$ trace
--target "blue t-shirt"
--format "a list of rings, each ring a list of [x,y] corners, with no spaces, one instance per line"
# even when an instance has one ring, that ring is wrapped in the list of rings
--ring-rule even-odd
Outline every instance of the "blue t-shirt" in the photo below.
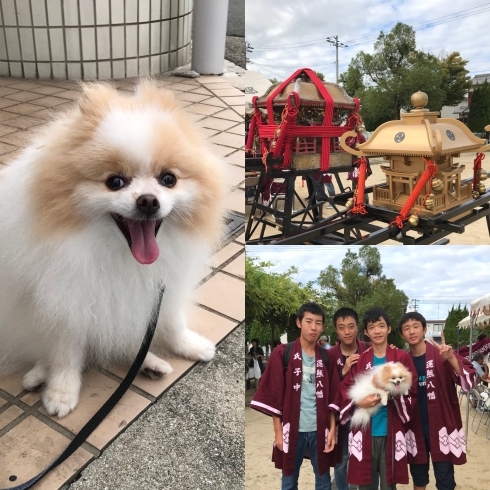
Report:
[[[428,407],[427,398],[426,372],[426,353],[420,356],[412,356],[413,361],[418,377],[418,403],[421,422],[423,433],[429,435],[429,429]]]
[[[316,370],[315,355],[309,356],[302,350],[302,377],[301,390],[300,409],[299,432],[313,432],[317,430],[316,401]]]
[[[381,407],[372,418],[372,428],[371,435],[378,437],[387,436],[388,417],[387,408],[380,403]],[[373,367],[387,363],[386,362],[386,356],[382,358],[379,358],[373,355]]]

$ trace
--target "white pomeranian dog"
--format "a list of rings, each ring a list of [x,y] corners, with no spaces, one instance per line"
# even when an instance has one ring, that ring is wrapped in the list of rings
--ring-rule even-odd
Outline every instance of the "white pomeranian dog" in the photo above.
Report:
[[[363,408],[357,407],[351,419],[351,427],[365,429],[369,425],[371,417],[381,408],[381,405],[387,406],[389,396],[396,397],[408,394],[412,384],[412,375],[408,369],[401,363],[397,362],[390,362],[385,364],[378,366],[371,370],[363,373],[356,377],[354,383],[349,390],[349,398],[353,400],[354,404],[357,404],[370,395],[376,395],[380,398],[380,402],[373,407],[367,408]],[[377,386],[372,383],[374,378]]]
[[[156,81],[141,81],[134,95],[123,95],[107,84],[85,84],[79,103],[75,109],[44,128],[42,134],[14,161],[0,171],[0,374],[10,373],[22,369],[30,369],[23,379],[24,388],[30,390],[44,384],[43,403],[49,414],[64,417],[78,404],[82,370],[89,364],[105,365],[110,362],[132,362],[142,342],[160,286],[166,286],[153,346],[167,346],[178,355],[194,360],[210,361],[215,353],[215,344],[189,329],[186,318],[197,277],[212,250],[219,243],[223,227],[225,183],[223,162],[213,155],[205,140],[179,107],[171,92],[158,88]],[[170,364],[149,352],[141,370],[153,378],[172,372]]]

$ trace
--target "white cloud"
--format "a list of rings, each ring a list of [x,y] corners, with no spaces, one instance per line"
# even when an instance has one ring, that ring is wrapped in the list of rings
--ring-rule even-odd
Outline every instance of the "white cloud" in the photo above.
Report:
[[[339,74],[346,70],[350,61],[359,51],[372,52],[374,42],[380,31],[388,33],[398,21],[416,27],[417,48],[437,54],[459,51],[464,59],[468,60],[467,68],[472,76],[478,73],[490,72],[489,39],[488,22],[490,18],[490,10],[448,22],[421,29],[416,26],[430,21],[441,22],[451,15],[481,6],[481,0],[469,0],[449,3],[442,0],[374,0],[368,2],[360,0],[310,0],[306,3],[295,0],[284,0],[280,2],[266,2],[262,0],[246,0],[246,38],[256,50],[249,57],[258,64],[254,67],[268,76],[283,79],[299,67],[308,67],[324,73],[327,81],[335,81],[335,48],[323,40],[330,36],[338,35],[341,42],[350,44],[348,48],[339,49]],[[319,43],[296,50],[284,45],[304,42],[316,39]],[[362,44],[354,45],[353,41],[367,38]],[[262,48],[278,45],[280,48]],[[490,7],[487,2],[481,9]]]

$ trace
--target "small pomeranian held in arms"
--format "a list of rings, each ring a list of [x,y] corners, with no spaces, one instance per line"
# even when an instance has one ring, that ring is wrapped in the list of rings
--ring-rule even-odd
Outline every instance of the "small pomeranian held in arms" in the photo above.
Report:
[[[397,362],[390,362],[385,364],[378,366],[371,370],[363,373],[356,378],[354,384],[349,391],[349,396],[355,404],[359,403],[369,395],[376,395],[380,398],[380,402],[373,407],[367,408],[363,408],[357,407],[351,419],[351,428],[359,427],[364,430],[369,424],[371,417],[380,409],[382,405],[386,406],[388,402],[388,397],[398,397],[401,395],[408,395],[412,382],[412,375],[408,369],[401,363]]]
[[[24,389],[31,390],[44,385],[42,400],[49,414],[64,418],[78,403],[82,372],[87,366],[132,362],[142,342],[160,285],[166,286],[153,346],[166,347],[178,355],[194,360],[210,361],[216,351],[213,343],[189,329],[186,319],[197,277],[213,249],[219,244],[223,227],[225,183],[225,165],[211,151],[204,139],[182,111],[172,93],[159,88],[156,81],[144,80],[137,87],[134,95],[122,95],[109,85],[99,83],[87,84],[75,109],[45,127],[40,136],[14,161],[0,171],[0,375],[29,369],[23,380]],[[149,352],[141,370],[154,379],[172,371],[170,364]]]

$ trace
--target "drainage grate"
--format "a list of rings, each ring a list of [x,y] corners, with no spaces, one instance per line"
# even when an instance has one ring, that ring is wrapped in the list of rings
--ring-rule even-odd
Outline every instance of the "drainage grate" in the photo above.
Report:
[[[245,218],[241,215],[233,212],[229,212],[225,218],[225,231],[224,244],[226,244],[240,232],[243,233],[244,231],[244,224]]]

